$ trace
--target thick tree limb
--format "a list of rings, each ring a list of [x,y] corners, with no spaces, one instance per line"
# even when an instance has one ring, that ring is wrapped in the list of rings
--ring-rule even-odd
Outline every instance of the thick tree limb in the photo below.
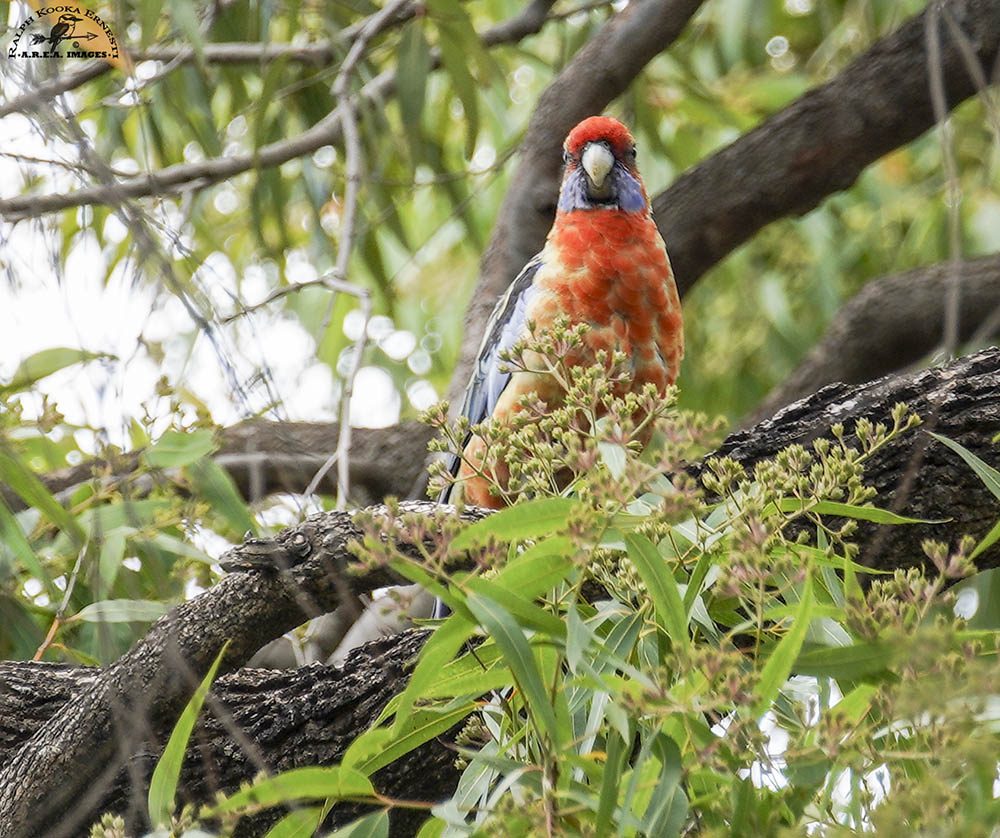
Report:
[[[249,561],[258,554],[283,558],[292,565],[286,573],[233,573],[199,598],[177,607],[123,658],[94,677],[86,672],[85,689],[56,710],[55,701],[43,701],[22,723],[0,726],[0,836],[61,834],[51,822],[37,822],[41,814],[85,817],[97,810],[120,765],[146,761],[170,729],[183,704],[225,640],[233,638],[225,666],[238,668],[261,643],[277,636],[315,610],[335,606],[345,583],[355,594],[395,581],[386,571],[376,569],[350,576],[341,572],[350,556],[346,545],[359,533],[347,514],[319,514],[261,547],[249,544],[233,553]],[[905,401],[926,419],[924,425],[957,440],[991,464],[1000,465],[993,437],[1000,429],[1000,349],[992,349],[959,360],[947,367],[874,382],[860,387],[830,386],[749,430],[732,435],[718,451],[748,466],[794,442],[805,443],[828,434],[833,422],[845,422],[849,430],[859,416],[883,421],[897,402]],[[943,523],[861,530],[862,559],[870,566],[885,569],[922,562],[921,540],[930,537],[954,543],[962,534],[982,535],[1000,515],[998,502],[956,455],[918,430],[887,447],[868,463],[867,477],[879,491],[880,502],[906,514]],[[250,774],[273,757],[283,768],[312,759],[314,755],[283,748],[279,740],[258,742],[243,729],[234,741],[207,745],[209,753],[227,753]],[[281,684],[295,684],[298,677],[313,679],[317,707],[344,676],[311,667],[305,675],[245,675],[251,679],[278,678]],[[398,683],[413,650],[405,640],[406,656],[397,655],[395,647],[380,652],[387,679]],[[28,694],[15,688],[9,663],[0,693],[0,720]],[[421,788],[444,788],[455,778],[442,754],[434,751],[420,757],[441,767]],[[335,728],[308,729],[324,741],[358,733],[363,724],[357,716],[349,734],[337,727],[339,718],[319,715],[322,722]],[[255,702],[258,713],[283,715],[281,692],[261,710],[261,695],[251,687],[245,703]],[[980,556],[981,568],[1000,565],[1000,547]],[[237,695],[233,716],[251,712]],[[305,544],[314,552],[296,565]],[[430,511],[434,504],[414,504],[411,509]],[[399,777],[413,777],[404,763]],[[123,790],[117,799],[127,800],[135,795]],[[137,771],[135,782],[144,782],[144,769]]]
[[[840,309],[821,340],[786,379],[773,390],[748,420],[748,424],[770,416],[789,403],[834,382],[856,384],[872,380],[918,362],[942,345],[945,328],[944,304],[948,284],[955,271],[959,284],[958,339],[964,342],[974,338],[984,341],[1000,330],[1000,254],[956,264],[943,263],[869,281],[861,291]]]
[[[708,269],[770,222],[789,215],[801,215],[818,206],[825,197],[850,186],[867,166],[890,151],[913,140],[936,124],[928,75],[940,71],[948,108],[953,108],[977,92],[975,80],[966,63],[965,47],[951,27],[940,23],[941,59],[939,69],[930,63],[926,43],[929,12],[925,11],[876,43],[829,82],[804,94],[795,102],[685,174],[653,201],[654,214],[670,250],[681,291],[686,291]],[[953,0],[940,4],[943,16],[950,17],[964,36],[985,77],[994,80],[1000,45],[1000,0]]]
[[[276,492],[302,493],[337,445],[339,426],[331,423],[282,422],[254,418],[221,431],[216,462],[227,470],[246,499],[253,502]],[[432,428],[416,422],[406,422],[381,429],[353,429],[350,461],[350,478],[353,498],[358,505],[377,503],[389,495],[404,496],[422,472]],[[115,489],[136,493],[139,489],[128,489],[139,471],[142,452],[129,452],[111,460],[104,459],[92,460],[42,476],[44,486],[61,500],[65,500],[79,486],[95,480],[106,490]],[[0,496],[14,512],[25,509],[25,501],[8,486],[0,486]],[[335,474],[329,474],[319,490],[335,492]]]
[[[362,535],[347,513],[318,514],[264,546],[275,570],[230,574],[205,594],[175,608],[152,627],[146,636],[95,680],[87,694],[62,706],[45,726],[0,766],[0,837],[71,834],[85,824],[85,818],[101,800],[120,766],[149,741],[162,740],[225,642],[230,642],[222,670],[240,668],[264,642],[279,636],[305,620],[331,610],[346,598],[402,581],[387,570],[376,568],[353,574],[345,572],[352,559],[347,546]],[[432,502],[412,505],[412,509],[429,513],[438,507]],[[263,548],[251,543],[247,549],[261,554]],[[473,519],[482,515],[474,510],[467,513]],[[308,550],[308,559],[294,564]],[[93,776],[106,768],[103,778]]]
[[[293,670],[244,669],[217,679],[194,734],[181,777],[182,799],[200,804],[212,799],[218,790],[234,789],[257,773],[262,765],[275,772],[311,765],[331,765],[340,761],[350,743],[405,685],[413,663],[426,638],[427,631],[412,631],[368,644],[353,652],[343,668],[315,665]],[[94,668],[32,663],[0,663],[0,763],[4,762],[69,700],[92,689],[100,671]],[[380,794],[397,799],[433,800],[452,789],[458,777],[453,750],[435,739],[414,752],[404,761],[377,773],[374,779]],[[144,832],[144,794],[134,794],[130,786],[130,774],[123,771],[109,784],[97,809],[124,813],[134,835]],[[131,776],[147,783],[164,742],[160,737],[136,756]],[[392,812],[393,834],[414,835],[424,812],[398,809]],[[260,834],[273,816],[243,820],[240,835]],[[349,821],[359,813],[355,807],[338,807],[330,827]]]

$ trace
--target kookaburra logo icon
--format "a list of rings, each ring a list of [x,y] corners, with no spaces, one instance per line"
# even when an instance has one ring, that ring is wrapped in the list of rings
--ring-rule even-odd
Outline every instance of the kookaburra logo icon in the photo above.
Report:
[[[35,45],[43,43],[49,43],[53,49],[57,49],[61,41],[70,39],[77,40],[88,40],[98,37],[93,33],[75,33],[74,25],[83,19],[70,13],[64,13],[59,16],[57,23],[53,25],[48,36],[36,33],[32,35],[31,45]]]
[[[7,57],[13,59],[54,59],[71,58],[102,59],[119,63],[121,56],[114,33],[95,11],[76,5],[58,5],[48,6],[43,3],[33,4],[40,6],[34,13],[26,16],[15,29],[13,36],[6,48]]]

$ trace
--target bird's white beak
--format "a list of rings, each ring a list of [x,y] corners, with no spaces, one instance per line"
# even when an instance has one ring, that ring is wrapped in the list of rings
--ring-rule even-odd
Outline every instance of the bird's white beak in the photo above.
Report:
[[[615,162],[614,156],[606,145],[602,143],[592,142],[585,147],[581,159],[581,164],[593,185],[598,189],[602,187]]]

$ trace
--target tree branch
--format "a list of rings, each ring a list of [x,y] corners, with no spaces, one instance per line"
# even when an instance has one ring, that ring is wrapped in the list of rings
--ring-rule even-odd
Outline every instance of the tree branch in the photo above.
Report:
[[[339,425],[330,423],[284,422],[255,419],[222,430],[216,462],[228,471],[245,498],[252,502],[277,492],[302,493],[339,441]],[[350,459],[350,479],[354,501],[361,506],[379,502],[389,495],[403,496],[416,481],[423,469],[431,428],[416,422],[406,422],[381,429],[353,429]],[[136,479],[142,454],[139,450],[113,459],[97,459],[42,476],[45,487],[62,502],[80,485],[96,479],[104,490],[120,489]],[[0,487],[0,497],[15,512],[26,508],[25,502],[8,485]],[[331,476],[317,488],[330,493],[336,492],[336,480]]]
[[[261,555],[291,565],[287,572],[232,573],[203,595],[172,610],[124,657],[87,682],[87,688],[53,712],[30,736],[0,732],[0,746],[9,748],[0,763],[0,836],[58,835],[80,828],[98,809],[120,766],[156,752],[197,683],[226,639],[233,639],[224,666],[235,670],[260,646],[316,612],[335,607],[345,586],[356,594],[397,581],[385,569],[343,573],[352,556],[347,545],[360,534],[349,515],[335,512],[316,515],[270,542],[251,542],[231,552],[250,565]],[[788,445],[829,436],[832,423],[845,422],[849,431],[859,417],[885,421],[895,403],[904,401],[925,418],[925,426],[955,439],[991,464],[1000,465],[993,437],[1000,429],[1000,349],[991,349],[959,360],[946,367],[857,386],[832,385],[749,430],[732,435],[718,451],[749,467]],[[1000,516],[997,500],[955,454],[916,430],[882,449],[868,464],[865,479],[878,489],[880,501],[909,516],[943,523],[887,527],[870,526],[859,531],[862,560],[872,567],[885,569],[921,563],[920,541],[929,537],[954,543],[962,534],[982,535]],[[248,774],[260,768],[237,738],[226,753],[237,750]],[[980,557],[979,567],[1000,566],[1000,547],[995,546]],[[397,674],[404,660],[387,651],[386,670]],[[317,696],[326,694],[320,667],[305,670],[317,674]],[[430,512],[436,504],[411,504],[411,510]],[[12,698],[0,687],[0,709]],[[355,735],[370,721],[369,716],[349,733]],[[322,735],[343,735],[342,727]],[[52,823],[61,816],[60,832]],[[290,760],[310,758],[308,752]]]
[[[263,550],[273,570],[229,574],[206,594],[182,604],[154,624],[146,636],[97,678],[87,694],[60,707],[51,720],[0,767],[0,837],[27,838],[36,835],[74,834],[98,804],[119,767],[148,741],[162,741],[224,643],[230,643],[223,665],[223,672],[240,668],[264,642],[279,636],[309,618],[334,609],[348,595],[356,596],[402,581],[386,569],[376,568],[347,573],[352,557],[348,546],[363,535],[348,513],[317,514],[270,542],[252,542],[231,552],[257,561]],[[87,767],[110,767],[106,776],[95,786],[93,773]],[[430,513],[439,506],[426,502],[409,505],[408,509]],[[483,516],[481,511],[471,510],[464,514],[472,521]],[[294,565],[307,550],[309,558]]]
[[[904,23],[898,30],[875,43],[829,82],[809,92],[685,174],[653,201],[655,217],[668,245],[682,294],[707,270],[766,225],[787,215],[803,215],[831,194],[849,187],[867,166],[895,148],[908,143],[935,125],[928,74],[938,70],[930,65],[926,47],[927,10]],[[948,107],[952,109],[977,92],[975,78],[966,65],[965,50],[968,45],[982,67],[993,68],[1000,54],[1000,0],[952,0],[943,7],[969,43],[964,44],[951,27],[941,27],[940,72]]]
[[[772,415],[783,406],[833,382],[852,384],[868,381],[918,362],[941,346],[944,338],[943,305],[955,265],[944,263],[872,280],[838,311],[823,337],[789,376],[773,390],[747,421],[751,423]],[[1000,254],[960,263],[957,267],[959,287],[958,339],[963,342],[975,339],[983,341],[995,335],[1000,328],[997,315],[1000,310],[1000,258]]]

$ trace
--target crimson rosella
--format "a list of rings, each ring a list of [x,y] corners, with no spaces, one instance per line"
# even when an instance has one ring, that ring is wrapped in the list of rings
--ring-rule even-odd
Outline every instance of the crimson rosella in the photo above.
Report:
[[[651,382],[661,395],[675,381],[683,354],[681,307],[665,246],[652,217],[648,198],[636,166],[636,145],[628,129],[614,118],[598,116],[585,119],[570,132],[564,144],[564,172],[555,220],[542,251],[527,263],[497,305],[488,324],[471,381],[467,387],[462,413],[473,424],[504,421],[525,394],[534,393],[549,406],[560,402],[559,385],[552,376],[541,373],[508,370],[500,356],[526,336],[531,323],[537,332],[550,328],[559,317],[566,317],[571,325],[587,324],[582,350],[572,358],[572,364],[592,365],[598,352],[619,350],[632,360],[631,387],[638,391]],[[445,498],[496,509],[504,502],[489,491],[489,483],[480,473],[486,446],[479,436],[469,435],[461,460],[456,457],[451,470],[459,479]]]

